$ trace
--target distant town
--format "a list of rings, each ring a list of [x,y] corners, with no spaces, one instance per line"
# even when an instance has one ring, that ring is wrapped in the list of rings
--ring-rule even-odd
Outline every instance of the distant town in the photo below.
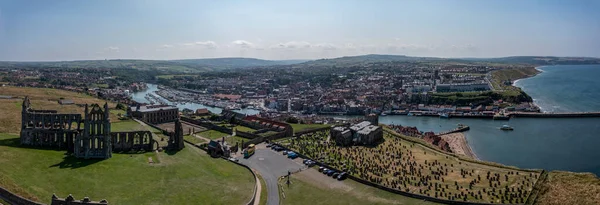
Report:
[[[116,102],[132,105],[137,104],[130,99],[132,93],[146,89],[146,83],[158,83],[160,90],[154,95],[150,95],[145,98],[154,104],[169,104],[165,100],[175,103],[195,103],[232,110],[246,108],[259,110],[264,116],[281,115],[364,115],[368,114],[391,115],[404,115],[454,117],[475,117],[490,118],[509,112],[540,112],[539,108],[532,103],[532,98],[511,84],[515,80],[537,74],[536,69],[526,64],[470,63],[423,61],[412,62],[394,61],[357,62],[346,66],[328,66],[320,64],[302,64],[274,66],[260,66],[249,68],[197,73],[182,73],[170,70],[140,69],[35,67],[28,68],[10,69],[8,65],[0,69],[3,85],[54,88],[86,93]]]

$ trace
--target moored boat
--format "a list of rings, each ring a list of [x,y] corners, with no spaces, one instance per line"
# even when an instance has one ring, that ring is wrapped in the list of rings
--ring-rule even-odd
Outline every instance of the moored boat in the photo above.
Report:
[[[507,125],[504,125],[499,129],[504,130],[511,131],[515,129]]]

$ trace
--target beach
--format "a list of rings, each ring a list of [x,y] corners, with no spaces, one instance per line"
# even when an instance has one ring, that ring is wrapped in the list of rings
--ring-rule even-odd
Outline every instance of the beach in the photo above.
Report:
[[[474,159],[478,159],[477,157],[471,149],[467,142],[465,135],[462,133],[450,133],[452,134],[441,135],[440,137],[446,141],[449,145],[453,153],[463,155]]]

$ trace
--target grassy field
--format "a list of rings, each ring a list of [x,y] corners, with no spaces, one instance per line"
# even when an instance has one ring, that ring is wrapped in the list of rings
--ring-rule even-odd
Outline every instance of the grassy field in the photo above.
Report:
[[[111,131],[114,132],[118,132],[137,131],[147,131],[145,130],[151,131],[146,127],[133,120],[125,120],[127,121],[122,121],[114,123],[111,123]]]
[[[72,193],[78,200],[88,195],[92,200],[107,199],[110,204],[242,204],[248,201],[252,196],[248,190],[252,190],[254,186],[254,180],[251,174],[245,169],[227,161],[212,158],[199,149],[189,146],[175,154],[171,153],[121,154],[113,154],[113,158],[106,160],[80,160],[64,155],[64,151],[33,149],[19,147],[18,136],[0,133],[0,186],[33,200],[48,203],[53,193],[63,198]],[[150,164],[148,158],[153,158],[154,163]]]
[[[492,86],[496,89],[511,90],[515,90],[513,89],[517,88],[510,85],[505,85],[504,82],[507,81],[512,81],[533,76],[539,73],[539,71],[532,67],[529,67],[525,68],[505,69],[493,71],[491,74],[492,78],[491,83],[492,81]]]
[[[225,141],[229,144],[233,146],[236,142],[241,143],[243,141],[248,141],[248,139],[237,136],[231,136],[233,137],[229,137],[225,138]]]
[[[238,131],[253,133],[252,132],[256,131],[256,130],[251,128],[239,125],[238,125],[233,128]]]
[[[0,100],[0,110],[2,111],[2,115],[0,115],[0,133],[11,133],[16,134],[20,132],[21,120],[21,109],[23,97],[29,96],[33,109],[56,110],[60,113],[69,113],[84,114],[84,107],[80,107],[76,105],[61,105],[57,103],[60,98],[71,99],[77,104],[91,104],[96,103],[102,105],[106,102],[104,101],[84,94],[54,89],[18,87],[0,87],[0,95],[6,95],[20,97],[20,99],[4,99]],[[111,122],[118,122],[119,120],[117,116],[111,111],[110,116]],[[112,109],[117,105],[113,103],[109,103],[109,108]]]
[[[206,130],[208,131],[203,131],[196,134],[206,138],[211,139],[220,139],[220,138],[228,136],[228,135],[229,134],[225,133],[215,130]]]
[[[265,137],[268,137],[272,135],[277,134],[277,132],[273,131],[269,131],[265,132],[258,135]]]
[[[194,144],[198,144],[205,143],[207,142],[199,138],[189,135],[184,135],[184,139]]]
[[[450,155],[413,141],[408,141],[385,130],[383,142],[373,147],[360,146],[344,147],[337,146],[332,142],[326,142],[328,132],[320,132],[293,139],[287,142],[288,147],[294,150],[341,170],[345,170],[354,176],[388,187],[407,192],[439,198],[460,201],[469,201],[501,203],[512,204],[525,202],[539,176],[539,171],[520,170],[508,167],[494,166],[465,160],[456,156]]]
[[[320,204],[334,205],[361,204],[396,204],[425,205],[436,204],[438,203],[429,202],[392,193],[358,183],[351,180],[345,180],[344,183],[348,187],[342,188],[325,186],[302,178],[292,174],[291,183],[289,187],[283,183],[281,183],[285,193],[285,198],[280,197],[280,201],[282,205],[289,205]]]
[[[313,129],[321,128],[325,127],[329,127],[332,125],[326,124],[294,124],[290,123],[291,127],[292,126],[294,133],[303,131]]]
[[[259,205],[266,205],[268,196],[268,192],[266,184],[263,178],[258,173],[257,176],[260,182],[261,186],[261,192],[259,201]]]
[[[548,174],[548,178],[542,187],[541,196],[537,199],[536,204],[553,205],[571,204],[586,205],[595,205],[600,204],[600,178],[590,173],[578,173],[558,171],[553,171]]]
[[[175,77],[184,77],[188,76],[189,77],[194,77],[199,75],[160,75],[155,77],[158,77],[156,78],[167,79],[173,79]]]

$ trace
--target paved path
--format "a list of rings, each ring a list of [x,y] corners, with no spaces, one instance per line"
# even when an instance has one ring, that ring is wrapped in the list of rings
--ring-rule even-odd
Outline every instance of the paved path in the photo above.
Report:
[[[279,200],[278,178],[287,175],[288,171],[296,171],[302,168],[304,166],[300,162],[289,159],[280,152],[276,152],[268,148],[266,148],[264,143],[257,145],[257,149],[254,155],[247,159],[240,158],[239,162],[248,166],[257,171],[263,178],[265,182],[267,190],[268,190],[267,205],[279,205]]]

